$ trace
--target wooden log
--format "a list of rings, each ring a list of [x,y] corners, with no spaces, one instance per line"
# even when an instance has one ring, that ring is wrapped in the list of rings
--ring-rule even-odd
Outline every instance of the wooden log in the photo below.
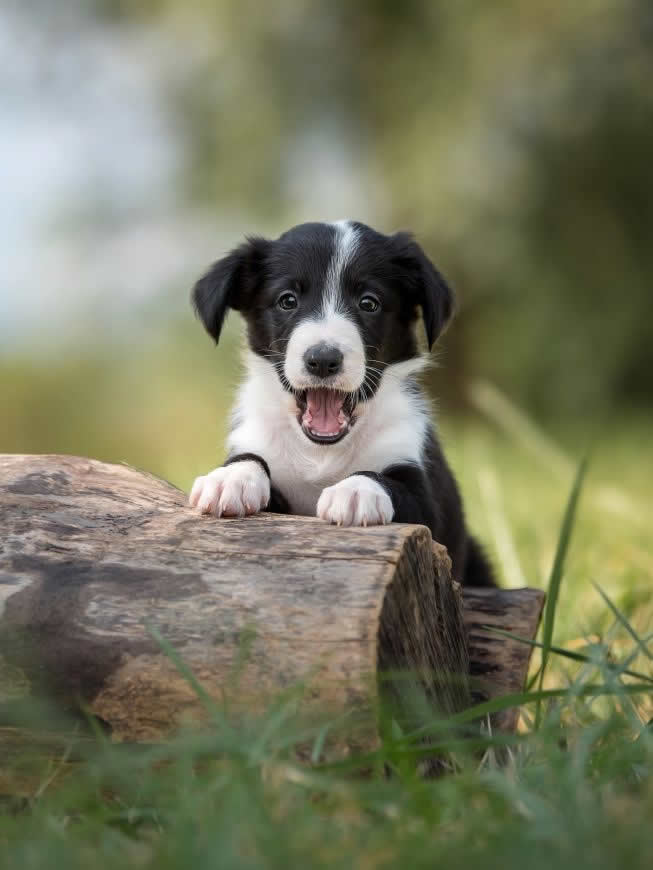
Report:
[[[86,709],[104,723],[115,741],[149,741],[164,738],[187,718],[201,718],[206,713],[196,694],[149,632],[151,626],[172,644],[210,695],[220,700],[229,695],[232,709],[257,710],[282,689],[304,682],[304,704],[331,713],[358,711],[363,727],[349,733],[350,746],[367,747],[375,744],[380,684],[388,687],[397,715],[410,714],[414,689],[424,692],[439,712],[453,712],[482,699],[520,690],[527,672],[531,648],[487,632],[488,624],[532,639],[537,629],[544,595],[536,590],[464,589],[451,581],[449,557],[424,527],[398,525],[361,529],[339,529],[312,518],[264,514],[239,521],[200,517],[185,506],[185,494],[161,480],[125,466],[63,456],[0,456],[0,746],[11,752],[22,732],[3,726],[2,714],[31,696],[49,694],[63,707]],[[493,728],[515,729],[518,711],[507,711],[492,718]],[[388,684],[378,678],[387,670],[399,677]]]
[[[153,741],[171,733],[186,717],[201,718],[205,710],[197,695],[147,629],[155,629],[174,647],[213,699],[231,695],[232,708],[257,709],[282,689],[304,682],[304,702],[323,711],[369,713],[367,729],[357,730],[355,745],[369,747],[375,743],[380,670],[396,674],[390,690],[399,715],[409,715],[416,683],[442,713],[457,711],[469,705],[467,648],[460,594],[452,582],[447,551],[433,544],[426,527],[395,524],[365,529],[332,527],[314,518],[262,514],[242,520],[221,520],[196,514],[185,506],[185,495],[167,483],[128,467],[62,456],[2,456],[0,468],[0,699],[47,692],[63,705],[84,706],[107,725],[115,741]]]
[[[520,692],[523,688],[531,657],[532,648],[528,644],[494,633],[491,629],[498,629],[529,640],[534,639],[538,629],[545,597],[542,591],[534,589],[510,589],[465,588],[464,593],[464,620],[469,642],[471,696],[474,703]],[[491,729],[507,732],[516,731],[519,714],[518,708],[511,708],[490,716]]]

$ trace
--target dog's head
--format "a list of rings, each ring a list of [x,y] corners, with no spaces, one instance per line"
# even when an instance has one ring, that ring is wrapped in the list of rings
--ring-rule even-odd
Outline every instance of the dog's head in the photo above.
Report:
[[[418,356],[414,325],[421,309],[430,349],[452,314],[453,292],[413,238],[403,232],[388,237],[356,221],[333,224],[311,223],[296,226],[274,241],[253,237],[214,264],[193,288],[193,304],[209,334],[218,341],[227,309],[239,310],[247,323],[249,345],[253,352],[271,362],[283,387],[296,395],[298,423],[311,441],[328,444],[342,440],[354,423],[356,406],[373,398],[387,367]]]

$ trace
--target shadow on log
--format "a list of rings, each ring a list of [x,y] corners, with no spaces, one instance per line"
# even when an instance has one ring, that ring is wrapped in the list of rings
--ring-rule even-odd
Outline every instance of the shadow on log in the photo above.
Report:
[[[185,507],[185,495],[165,482],[128,467],[79,458],[56,456],[0,456],[0,704],[44,691],[69,707],[82,705],[106,724],[117,741],[152,741],[165,737],[187,718],[203,717],[198,696],[151,635],[154,628],[174,647],[212,698],[229,694],[242,709],[257,710],[281,690],[303,682],[305,704],[330,713],[377,710],[381,671],[397,675],[390,685],[401,716],[414,716],[409,697],[418,688],[441,713],[457,712],[477,699],[518,690],[524,683],[530,648],[492,635],[483,627],[490,624],[532,638],[536,632],[543,595],[533,590],[465,590],[463,603],[458,585],[451,582],[449,558],[424,526],[393,525],[363,529],[333,527],[313,518],[264,514],[242,520],[202,517]],[[494,726],[513,729],[516,711],[498,716]],[[378,738],[373,723],[361,744],[368,749]]]

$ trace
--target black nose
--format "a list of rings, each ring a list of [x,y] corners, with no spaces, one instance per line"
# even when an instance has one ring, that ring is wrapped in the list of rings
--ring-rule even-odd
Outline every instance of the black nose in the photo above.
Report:
[[[304,355],[304,361],[305,367],[308,373],[317,377],[324,378],[335,375],[342,370],[343,356],[342,352],[336,347],[330,346],[325,343],[321,343],[308,348]]]

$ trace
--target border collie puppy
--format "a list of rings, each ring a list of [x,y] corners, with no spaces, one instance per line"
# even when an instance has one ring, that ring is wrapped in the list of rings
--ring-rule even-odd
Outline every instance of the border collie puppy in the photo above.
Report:
[[[415,328],[420,308],[430,349],[452,315],[453,292],[410,234],[384,235],[356,221],[332,224],[307,222],[290,230],[274,241],[252,237],[213,265],[193,288],[193,304],[204,326],[217,344],[227,309],[239,310],[248,326],[247,374],[236,401],[225,464],[194,481],[189,503],[203,513],[227,517],[244,516],[263,510],[315,516],[333,524],[362,526],[400,522],[425,524],[450,553],[455,578],[471,585],[494,585],[491,571],[477,543],[467,533],[459,491],[437,440],[426,401],[415,379],[426,363],[418,351]]]

